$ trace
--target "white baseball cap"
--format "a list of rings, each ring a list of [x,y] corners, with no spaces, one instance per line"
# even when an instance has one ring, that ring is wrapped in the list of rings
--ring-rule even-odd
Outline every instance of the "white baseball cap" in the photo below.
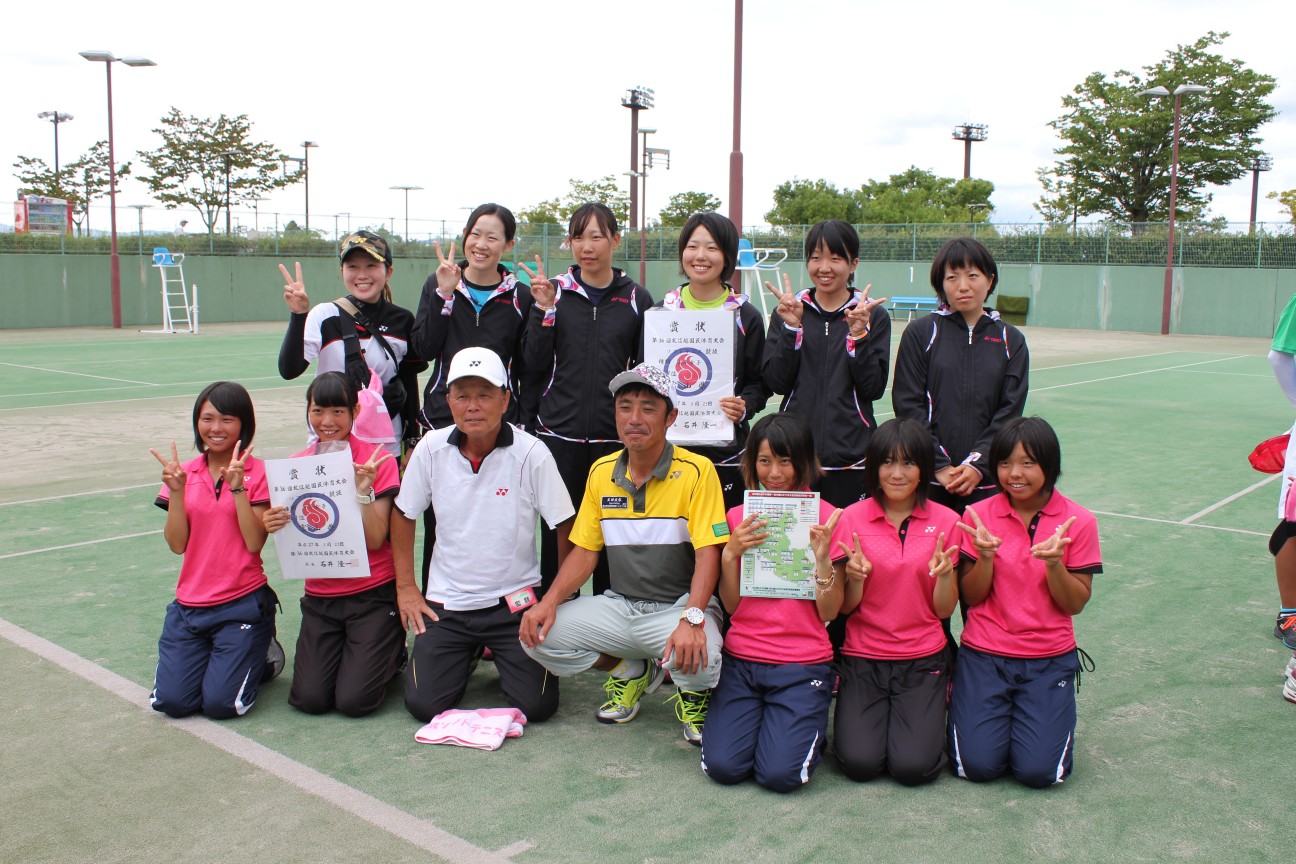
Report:
[[[507,374],[502,360],[493,350],[483,347],[472,347],[463,349],[456,353],[451,361],[446,381],[448,385],[461,378],[476,377],[483,379],[498,387],[507,387]]]

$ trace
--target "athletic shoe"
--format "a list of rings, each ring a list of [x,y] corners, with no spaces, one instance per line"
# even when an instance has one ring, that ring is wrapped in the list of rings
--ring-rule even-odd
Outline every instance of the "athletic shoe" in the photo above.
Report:
[[[1288,702],[1296,703],[1296,671],[1291,671],[1291,664],[1289,664],[1289,674],[1284,678],[1283,695]]]
[[[1283,674],[1285,679],[1296,678],[1296,655],[1293,655],[1288,661]]]
[[[695,746],[701,746],[703,730],[712,690],[696,691],[677,690],[672,699],[675,703],[676,715],[683,725],[683,733],[686,741]]]
[[[1296,614],[1289,614],[1287,615],[1279,615],[1277,618],[1274,634],[1276,638],[1280,639],[1287,648],[1296,651]]]
[[[277,638],[272,638],[268,648],[262,679],[262,683],[268,682],[279,676],[284,670],[286,663],[286,658],[284,650]]]
[[[640,700],[643,695],[654,693],[660,686],[664,677],[664,670],[659,661],[650,660],[646,662],[646,670],[639,678],[623,679],[609,676],[603,687],[610,697],[596,712],[597,719],[601,722],[611,724],[622,724],[631,721],[638,714]]]

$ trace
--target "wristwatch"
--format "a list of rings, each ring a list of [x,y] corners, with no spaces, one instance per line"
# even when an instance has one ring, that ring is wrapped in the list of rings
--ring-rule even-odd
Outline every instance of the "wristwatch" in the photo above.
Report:
[[[371,489],[367,495],[357,492],[355,496],[358,503],[363,504],[372,504],[376,499],[376,490]]]
[[[685,621],[693,626],[701,626],[705,621],[705,615],[703,609],[696,607],[688,607],[680,614],[680,620]]]

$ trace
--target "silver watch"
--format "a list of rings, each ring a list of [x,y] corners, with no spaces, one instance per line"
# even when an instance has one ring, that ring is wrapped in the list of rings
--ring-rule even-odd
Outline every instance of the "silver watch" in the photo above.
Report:
[[[680,614],[680,620],[685,621],[693,626],[701,626],[705,621],[705,614],[703,609],[696,607],[688,607]]]

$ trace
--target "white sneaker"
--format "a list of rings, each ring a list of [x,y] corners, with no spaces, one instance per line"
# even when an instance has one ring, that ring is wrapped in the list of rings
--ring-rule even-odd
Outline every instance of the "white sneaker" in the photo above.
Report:
[[[1296,703],[1296,654],[1289,659],[1284,675],[1283,696],[1288,702]]]

